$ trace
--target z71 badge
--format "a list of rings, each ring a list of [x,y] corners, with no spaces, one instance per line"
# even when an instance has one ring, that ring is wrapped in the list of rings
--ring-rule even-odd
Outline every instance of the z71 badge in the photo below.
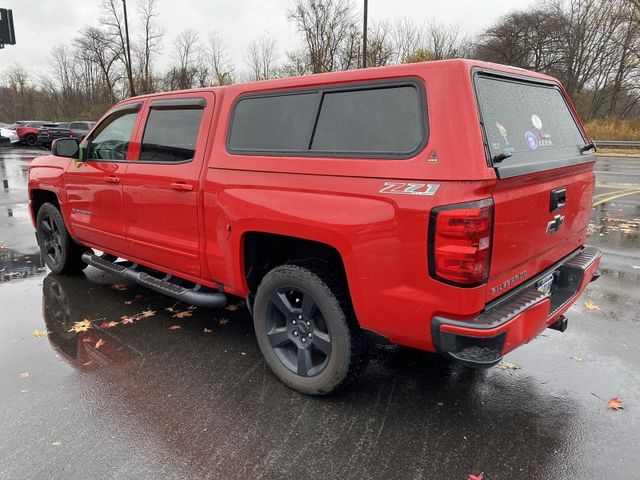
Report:
[[[385,182],[384,187],[379,191],[380,193],[414,195],[433,196],[439,188],[439,184],[406,183],[405,183]]]

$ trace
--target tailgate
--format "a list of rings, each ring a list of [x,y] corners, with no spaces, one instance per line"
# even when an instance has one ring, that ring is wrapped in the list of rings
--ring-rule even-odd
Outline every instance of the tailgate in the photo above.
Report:
[[[487,301],[491,301],[544,270],[584,244],[586,237],[594,186],[593,165],[595,161],[595,154],[586,147],[587,141],[562,91],[556,84],[534,82],[530,80],[489,74],[476,74],[475,83],[489,157],[498,177],[493,196],[495,206],[491,264],[487,292]]]

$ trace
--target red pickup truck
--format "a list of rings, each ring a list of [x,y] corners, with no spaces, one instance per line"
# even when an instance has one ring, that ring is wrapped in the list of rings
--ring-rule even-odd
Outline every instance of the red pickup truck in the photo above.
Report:
[[[136,97],[114,105],[80,144],[74,139],[55,140],[51,155],[35,159],[30,166],[30,207],[39,244],[49,269],[56,273],[77,272],[89,264],[194,305],[223,307],[229,294],[244,297],[253,316],[258,343],[269,366],[282,381],[305,394],[326,394],[351,381],[362,368],[370,340],[438,352],[471,366],[488,367],[550,326],[563,331],[568,324],[564,314],[597,274],[601,252],[585,245],[594,187],[594,148],[563,88],[555,78],[519,69],[474,61],[456,60],[341,72]]]

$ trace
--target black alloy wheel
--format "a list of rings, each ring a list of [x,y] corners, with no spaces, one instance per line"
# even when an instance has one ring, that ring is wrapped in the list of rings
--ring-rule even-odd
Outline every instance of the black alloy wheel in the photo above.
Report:
[[[41,254],[47,266],[52,272],[57,274],[64,273],[77,273],[84,269],[87,265],[82,261],[81,256],[86,247],[81,246],[72,239],[67,230],[61,213],[57,206],[51,203],[44,203],[38,210],[36,221],[36,235]]]
[[[300,288],[292,287],[283,287],[273,292],[269,298],[266,311],[267,335],[270,344],[279,360],[291,371],[301,377],[311,377],[317,375],[326,367],[332,351],[332,345],[331,336],[326,322],[315,301],[310,293]]]
[[[366,341],[356,321],[348,296],[348,290],[333,272],[332,266],[318,259],[304,259],[292,264],[285,264],[274,268],[265,275],[256,292],[253,312],[255,329],[258,343],[267,363],[278,378],[292,388],[304,394],[317,395],[329,394],[346,385],[355,379],[366,363]]]
[[[39,224],[41,230],[42,252],[44,253],[47,264],[51,263],[58,264],[63,261],[62,240],[59,228],[55,221],[52,219],[51,214],[47,212],[41,217]]]

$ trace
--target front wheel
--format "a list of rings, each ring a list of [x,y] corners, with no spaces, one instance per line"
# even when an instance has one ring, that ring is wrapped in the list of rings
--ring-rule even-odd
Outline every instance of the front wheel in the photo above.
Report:
[[[67,230],[62,216],[59,209],[54,204],[46,203],[39,208],[37,216],[37,229],[36,233],[42,256],[46,264],[52,272],[57,274],[66,273],[77,273],[84,269],[87,265],[82,261],[81,256],[83,252],[83,248],[72,239]]]
[[[366,342],[356,322],[350,305],[345,297],[346,287],[329,272],[311,261],[296,265],[283,265],[275,268],[266,274],[257,290],[254,307],[254,322],[258,343],[267,363],[279,379],[294,389],[304,394],[319,395],[328,394],[346,385],[355,378],[364,365],[366,354]]]

